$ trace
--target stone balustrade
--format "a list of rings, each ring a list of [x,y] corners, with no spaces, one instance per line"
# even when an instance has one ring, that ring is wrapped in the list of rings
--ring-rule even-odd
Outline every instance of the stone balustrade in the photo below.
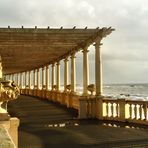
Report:
[[[64,105],[68,108],[73,108],[77,110],[78,110],[79,118],[83,119],[88,118],[97,118],[101,120],[105,120],[118,121],[124,122],[137,123],[141,124],[148,125],[148,101],[137,101],[121,99],[114,99],[102,97],[103,98],[96,98],[94,95],[82,96],[76,93],[68,92],[63,91],[63,92],[58,91],[54,90],[47,91],[45,90],[39,90],[35,89],[29,90],[25,89],[21,89],[21,94],[34,96],[50,100],[54,102],[57,102],[63,105]]]

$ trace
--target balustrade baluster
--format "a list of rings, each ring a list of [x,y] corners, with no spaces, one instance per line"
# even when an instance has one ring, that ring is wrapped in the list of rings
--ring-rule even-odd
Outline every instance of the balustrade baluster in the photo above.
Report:
[[[114,107],[112,102],[111,105],[111,117],[114,117]]]
[[[119,115],[119,109],[118,111],[119,107],[119,104],[117,102],[116,107],[116,117],[120,116]]]
[[[137,118],[137,106],[138,105],[134,104],[134,116],[136,120]]]
[[[129,108],[129,113],[130,117],[128,118],[132,119],[132,104],[128,104],[130,105]]]
[[[142,120],[142,105],[140,103],[139,110],[139,114],[140,118],[138,119]]]
[[[106,115],[108,118],[109,114],[109,106],[108,108],[109,103],[107,101],[106,106]]]
[[[144,119],[147,120],[147,105],[145,103],[143,107],[144,107]]]

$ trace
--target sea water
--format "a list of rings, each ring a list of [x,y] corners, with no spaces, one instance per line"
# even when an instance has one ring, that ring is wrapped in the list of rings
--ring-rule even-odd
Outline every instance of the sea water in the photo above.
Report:
[[[135,100],[148,101],[148,84],[103,84],[103,96],[105,96],[115,99],[125,98],[126,99]],[[76,87],[76,91],[80,94],[82,94],[83,90],[83,87],[79,84],[77,84]],[[60,88],[61,90],[62,91],[64,90],[64,86],[62,84]],[[48,87],[51,89],[51,86]]]
[[[148,101],[148,84],[104,84],[103,87],[103,96],[105,96],[110,97],[115,99],[120,98],[118,99],[123,98],[133,100],[139,100]],[[83,91],[83,87],[79,85],[77,85],[77,93],[78,91],[81,95]]]
[[[105,84],[103,87],[103,94],[106,96],[110,96],[114,98],[125,98],[133,100],[139,100],[148,101],[148,84]]]

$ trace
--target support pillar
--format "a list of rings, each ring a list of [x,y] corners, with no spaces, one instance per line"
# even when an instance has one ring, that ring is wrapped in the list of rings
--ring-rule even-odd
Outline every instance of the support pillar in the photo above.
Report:
[[[12,74],[12,81],[14,81],[14,74]]]
[[[102,94],[102,68],[101,57],[100,46],[103,45],[99,42],[102,40],[98,39],[100,40],[97,40],[94,46],[95,46],[95,78],[96,92],[96,96],[100,97]]]
[[[19,87],[19,74],[17,72],[16,77],[16,83]]]
[[[36,72],[37,71],[33,70],[33,88],[35,88],[35,84],[36,76]]]
[[[66,87],[68,84],[69,80],[68,77],[69,79],[68,73],[69,75],[68,71],[69,73],[68,68],[68,58],[67,56],[64,60],[64,90],[66,93],[67,89],[66,91]]]
[[[53,91],[53,87],[55,83],[55,63],[53,63],[52,66],[52,89]]]
[[[88,57],[88,50],[87,49],[89,48],[85,47],[87,48],[84,48],[82,52],[83,52],[83,96],[87,96],[88,94],[87,87],[89,83],[89,72]]]
[[[2,60],[0,55],[0,78],[2,78]]]
[[[27,72],[25,72],[25,89],[27,85]]]
[[[28,71],[28,86],[30,90],[31,87],[31,71]]]
[[[22,73],[20,73],[20,84],[19,85],[22,90]]]
[[[12,79],[11,78],[9,74],[8,76],[8,80]]]
[[[57,62],[57,91],[61,90],[60,89],[60,62]]]
[[[37,70],[37,88],[39,91],[40,83],[40,72],[38,68]]]
[[[42,89],[44,89],[44,83],[45,79],[44,74],[44,66],[42,69]]]
[[[48,90],[49,86],[49,66],[46,66],[46,90]]]
[[[76,56],[75,58],[75,54],[74,52],[71,56],[71,91],[72,93],[76,92],[76,69],[75,60]]]

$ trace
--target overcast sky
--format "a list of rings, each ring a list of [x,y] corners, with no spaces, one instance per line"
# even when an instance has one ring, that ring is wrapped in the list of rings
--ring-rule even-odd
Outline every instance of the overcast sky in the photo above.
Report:
[[[83,28],[86,26],[89,28],[104,27],[104,26],[109,27],[111,26],[117,30],[102,41],[103,45],[102,47],[103,69],[103,79],[104,83],[144,83],[148,82],[148,20],[148,0],[0,0],[0,27],[6,27],[9,25],[13,27],[21,27],[22,25],[25,27],[35,27],[33,26],[45,27],[49,26],[54,27],[71,27],[75,26]],[[94,50],[90,48],[89,61],[90,59],[90,64],[94,65]],[[89,67],[91,72],[90,77],[90,81],[93,82],[94,80],[93,66]],[[83,55],[78,55],[77,63],[82,62],[81,57]],[[79,66],[77,70],[81,71],[80,70]]]

